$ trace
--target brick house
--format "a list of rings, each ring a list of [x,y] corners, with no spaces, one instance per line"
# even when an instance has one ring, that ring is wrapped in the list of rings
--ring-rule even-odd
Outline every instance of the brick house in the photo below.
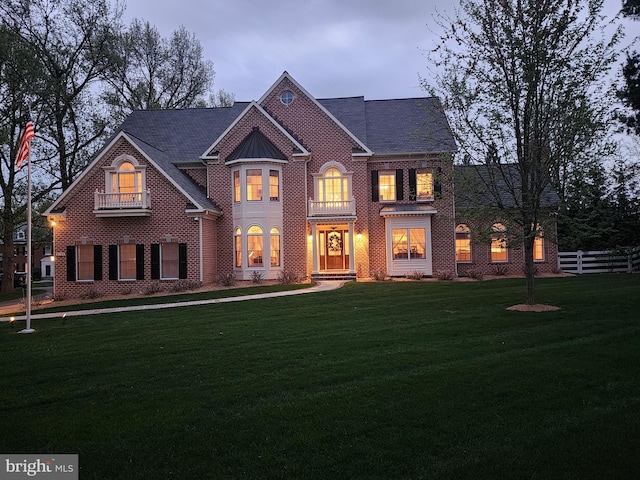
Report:
[[[144,288],[154,282],[174,282],[185,279],[208,284],[231,272],[240,280],[250,280],[255,275],[274,280],[285,271],[304,278],[362,278],[381,270],[394,277],[420,272],[427,277],[440,270],[456,271],[456,256],[464,256],[466,241],[456,232],[452,172],[456,145],[438,100],[431,98],[367,101],[363,97],[316,99],[285,72],[257,102],[236,102],[232,107],[206,109],[134,111],[71,187],[62,194],[45,213],[54,223],[55,289],[56,295],[80,296],[89,286],[110,295]],[[550,248],[540,267],[556,268],[555,251]],[[478,269],[491,265],[478,255]],[[517,261],[514,253],[505,262]]]

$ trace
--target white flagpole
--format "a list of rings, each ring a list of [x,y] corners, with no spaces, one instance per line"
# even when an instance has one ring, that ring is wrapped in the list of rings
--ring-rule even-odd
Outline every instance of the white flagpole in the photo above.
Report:
[[[26,284],[27,288],[26,311],[26,328],[17,333],[34,333],[36,330],[31,328],[31,317],[32,275],[32,211],[31,199],[32,195],[31,166],[31,155],[30,148],[27,159],[28,175],[28,191],[27,214],[27,259]]]

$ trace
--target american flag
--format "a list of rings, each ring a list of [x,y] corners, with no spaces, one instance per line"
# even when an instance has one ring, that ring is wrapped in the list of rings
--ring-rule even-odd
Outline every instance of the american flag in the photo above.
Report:
[[[33,123],[32,121],[28,121],[26,125],[22,130],[20,134],[18,152],[16,156],[16,166],[18,170],[20,170],[25,160],[29,157],[30,153],[30,141],[35,135]]]

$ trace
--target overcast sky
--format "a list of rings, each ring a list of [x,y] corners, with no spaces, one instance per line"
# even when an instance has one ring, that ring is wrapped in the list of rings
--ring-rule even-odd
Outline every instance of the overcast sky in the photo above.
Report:
[[[419,76],[428,77],[427,63],[423,51],[434,47],[433,16],[436,11],[452,13],[456,0],[167,0],[127,0],[125,23],[134,18],[146,20],[157,27],[163,37],[167,37],[181,25],[198,38],[204,49],[205,59],[213,61],[215,72],[214,87],[234,94],[237,101],[258,100],[286,69],[315,98],[363,96],[367,99],[382,99],[426,96],[425,91],[420,88]],[[621,0],[605,0],[605,14],[614,15],[620,8]]]

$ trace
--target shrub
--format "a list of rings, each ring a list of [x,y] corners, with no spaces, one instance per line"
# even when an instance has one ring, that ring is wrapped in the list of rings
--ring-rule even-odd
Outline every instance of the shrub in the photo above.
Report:
[[[484,278],[484,274],[481,270],[477,269],[472,269],[468,271],[468,276],[473,279],[477,280],[481,280]]]
[[[150,295],[158,293],[163,291],[164,289],[160,282],[153,282],[146,287],[143,292],[144,295]]]
[[[406,278],[410,280],[420,280],[422,279],[424,275],[422,271],[414,270],[406,275]]]
[[[256,284],[260,284],[264,278],[264,274],[262,272],[258,271],[253,271],[251,277],[252,282]]]
[[[373,270],[371,273],[371,278],[376,281],[382,281],[386,280],[387,274],[386,270],[384,269],[376,269],[378,270]]]
[[[133,290],[132,286],[126,286],[121,289],[121,295],[130,295],[133,291]]]
[[[506,264],[502,264],[500,265],[495,265],[493,269],[493,271],[494,275],[499,276],[503,276],[507,275],[507,273],[508,269]]]
[[[218,283],[223,286],[229,287],[235,285],[236,281],[235,275],[233,272],[226,274],[220,274],[218,277]]]
[[[86,299],[96,299],[102,296],[102,293],[92,286],[88,288],[81,294],[81,298]]]
[[[277,279],[280,284],[293,284],[298,282],[300,278],[296,273],[290,270],[282,270],[278,275]]]
[[[177,293],[196,289],[201,287],[201,281],[182,279],[177,281],[170,284],[167,289],[173,293]]]
[[[454,276],[452,271],[450,270],[438,270],[434,272],[434,276],[437,280],[442,281],[452,281]]]

